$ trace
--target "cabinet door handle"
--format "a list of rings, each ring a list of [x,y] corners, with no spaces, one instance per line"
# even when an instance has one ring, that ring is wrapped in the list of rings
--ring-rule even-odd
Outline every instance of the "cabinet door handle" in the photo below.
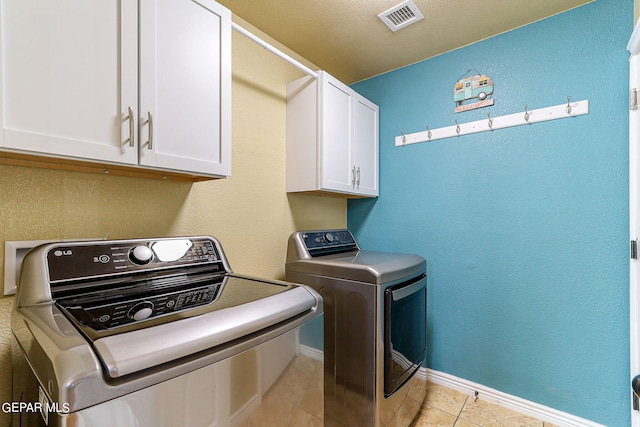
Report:
[[[354,164],[352,171],[352,186],[355,187],[356,177],[356,167]]]
[[[133,112],[132,107],[129,106],[128,109],[129,130],[129,146],[132,147],[134,146],[134,129]]]
[[[153,147],[153,119],[152,114],[149,110],[148,113],[148,119],[149,131],[148,148],[150,151]]]
[[[359,189],[360,181],[360,167],[358,167],[357,170],[357,180],[356,182]]]

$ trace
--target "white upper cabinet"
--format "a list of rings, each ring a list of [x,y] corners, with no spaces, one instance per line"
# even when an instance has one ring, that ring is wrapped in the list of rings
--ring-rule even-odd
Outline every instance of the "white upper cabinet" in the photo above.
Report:
[[[0,0],[2,7],[2,138],[0,148],[10,152],[147,168],[208,176],[230,176],[230,153],[231,17],[229,11],[212,0],[125,0],[117,1],[58,0],[52,3],[33,0]]]
[[[379,110],[378,106],[355,92],[354,104],[354,112],[355,117],[354,122],[352,146],[353,150],[354,166],[356,166],[356,188],[359,194],[370,196],[378,196],[378,145],[379,137],[378,133],[379,125]]]
[[[318,135],[318,140],[321,156],[321,188],[344,192],[354,192],[355,164],[352,142],[354,111],[353,101],[354,93],[350,88],[325,73],[321,73],[319,77],[320,81],[320,94],[319,101],[320,107]]]
[[[312,192],[333,193],[347,197],[376,197],[378,193],[378,107],[348,87],[325,72],[320,71],[318,80],[306,76],[287,85],[287,192]]]
[[[82,0],[62,0],[54,2],[44,2],[37,0],[2,0],[2,72],[3,146],[8,149],[131,164],[137,163],[137,147],[129,147],[130,130],[128,108],[132,107],[132,119],[137,115],[137,4],[133,2],[89,2]]]
[[[177,169],[215,175],[230,175],[231,153],[230,144],[221,144],[221,141],[230,141],[230,97],[231,65],[230,12],[212,0],[142,0],[140,15],[140,164],[148,166],[171,169]]]

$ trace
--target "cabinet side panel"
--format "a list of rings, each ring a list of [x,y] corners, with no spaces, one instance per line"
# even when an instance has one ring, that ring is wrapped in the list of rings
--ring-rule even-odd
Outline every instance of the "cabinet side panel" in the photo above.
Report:
[[[287,192],[313,191],[317,189],[317,137],[318,107],[317,80],[311,77],[303,77],[287,85],[287,158],[286,162],[287,166]]]

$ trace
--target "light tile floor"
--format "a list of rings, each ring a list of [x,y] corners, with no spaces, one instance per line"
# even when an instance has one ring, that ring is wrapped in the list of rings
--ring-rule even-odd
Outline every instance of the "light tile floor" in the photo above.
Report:
[[[239,427],[323,427],[323,363],[299,354],[289,365],[276,382],[263,397],[259,408],[240,424]]]
[[[420,412],[410,427],[543,427],[558,427],[551,424],[479,399],[476,400],[472,397],[440,385],[427,382],[427,395]]]
[[[431,382],[424,383],[424,379],[420,379],[416,376],[403,388],[404,392],[394,394],[395,403],[390,405],[382,415],[381,423],[387,427],[558,427],[551,424],[482,400],[474,398],[465,394]],[[242,423],[241,427],[324,427],[338,425],[323,419],[323,374],[322,363],[299,354],[291,363],[279,379],[263,397],[263,401],[258,410]],[[426,386],[426,397],[422,403],[420,389]],[[419,414],[411,421],[417,410]]]

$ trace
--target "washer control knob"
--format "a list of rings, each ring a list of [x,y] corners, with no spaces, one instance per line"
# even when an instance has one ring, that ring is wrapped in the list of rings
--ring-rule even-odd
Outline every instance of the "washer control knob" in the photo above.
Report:
[[[153,257],[153,251],[149,247],[145,246],[135,246],[130,252],[129,256],[131,261],[137,264],[141,265],[149,263]]]
[[[148,318],[152,315],[153,311],[153,304],[148,301],[144,301],[135,305],[129,310],[128,315],[132,320],[138,321],[143,320]]]
[[[330,244],[334,241],[334,237],[332,233],[325,233],[323,237],[323,238],[325,242]]]

